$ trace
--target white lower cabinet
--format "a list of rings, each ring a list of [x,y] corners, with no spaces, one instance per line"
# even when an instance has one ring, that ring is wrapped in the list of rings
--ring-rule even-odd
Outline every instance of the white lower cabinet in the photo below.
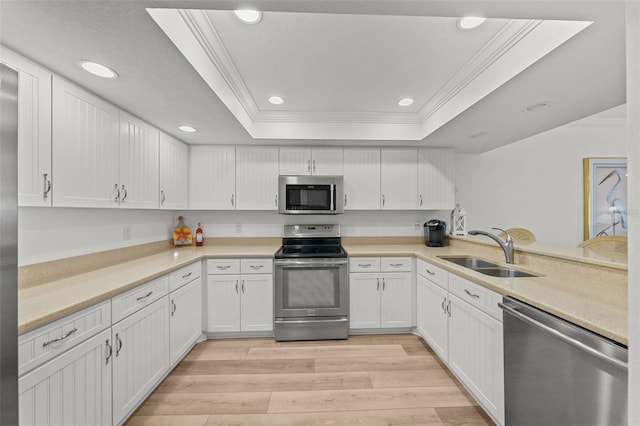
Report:
[[[19,383],[19,424],[23,426],[38,425],[98,425],[107,426],[112,424],[111,400],[112,396],[111,363],[110,353],[111,329],[106,329],[90,339],[78,345],[20,378]]]
[[[208,261],[207,292],[207,331],[212,333],[219,332],[261,332],[273,330],[273,290],[272,259],[217,259]]]
[[[501,300],[501,296],[494,292],[426,262],[418,259],[417,294],[417,331],[461,382],[472,394],[488,414],[500,425],[504,425],[504,411],[503,334],[500,309],[496,304]]]
[[[194,280],[180,288],[170,294],[170,322],[169,326],[170,344],[170,364],[174,365],[187,353],[202,334],[202,311],[201,307],[202,295],[202,282],[201,277],[194,278]]]
[[[406,328],[412,326],[413,318],[412,302],[413,298],[411,264],[411,258],[350,258],[350,272],[349,280],[350,294],[350,329],[385,328]],[[382,272],[390,270],[398,271],[400,272]],[[374,272],[359,272],[361,271],[376,271]]]
[[[156,385],[169,369],[169,297],[165,295],[162,299],[158,300],[112,326],[113,350],[113,424],[120,424],[137,406],[148,393]]]

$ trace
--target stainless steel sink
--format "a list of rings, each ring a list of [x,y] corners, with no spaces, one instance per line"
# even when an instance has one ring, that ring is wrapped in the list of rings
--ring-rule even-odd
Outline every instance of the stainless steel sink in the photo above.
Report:
[[[442,259],[456,264],[468,268],[473,269],[491,267],[498,267],[498,265],[494,263],[490,262],[477,258],[464,256],[454,257],[446,257],[438,256]]]
[[[507,267],[502,267],[497,264],[478,258],[467,256],[453,256],[449,257],[445,256],[439,256],[439,258],[487,275],[495,277],[504,278],[529,277],[537,277],[538,275]]]
[[[486,268],[472,268],[476,271],[488,275],[496,277],[504,278],[527,277],[537,277],[538,275],[533,274],[518,270],[509,268],[499,267],[488,267]]]

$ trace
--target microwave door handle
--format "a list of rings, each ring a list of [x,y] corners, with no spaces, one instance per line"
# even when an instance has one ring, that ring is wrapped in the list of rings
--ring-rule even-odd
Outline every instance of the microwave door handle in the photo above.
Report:
[[[331,211],[335,211],[336,207],[335,209],[336,200],[335,198],[336,196],[335,185],[331,184],[333,185],[330,185],[330,191],[331,197],[330,204],[330,209]]]

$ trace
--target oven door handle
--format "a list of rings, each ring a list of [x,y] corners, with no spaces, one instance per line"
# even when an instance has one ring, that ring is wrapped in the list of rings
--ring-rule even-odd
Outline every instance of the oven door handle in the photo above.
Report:
[[[333,267],[339,267],[344,266],[348,263],[346,259],[342,260],[324,259],[316,259],[294,260],[289,259],[285,260],[276,260],[275,265],[284,267],[293,268],[300,268],[312,266]]]
[[[328,323],[343,322],[347,322],[349,318],[337,318],[335,319],[311,319],[289,320],[282,320],[276,319],[274,323],[281,324],[291,324],[316,323]]]

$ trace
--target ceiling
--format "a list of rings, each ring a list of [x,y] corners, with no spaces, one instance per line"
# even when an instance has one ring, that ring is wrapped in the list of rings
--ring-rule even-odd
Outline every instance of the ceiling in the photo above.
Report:
[[[450,146],[467,153],[483,152],[625,103],[625,50],[624,3],[607,1],[410,1],[346,0],[304,1],[190,1],[186,0],[104,1],[1,1],[0,6],[0,42],[189,144],[314,144],[408,146]],[[103,80],[85,73],[77,64],[85,58],[109,65],[120,74],[117,80]],[[229,10],[253,5],[264,11],[262,21],[253,25],[242,24]],[[491,18],[475,30],[460,31],[456,25],[458,16],[479,15]],[[179,124],[190,124],[199,130],[191,135],[176,130]],[[526,107],[544,102],[550,106],[535,112],[526,112]],[[283,105],[272,105],[266,100],[272,95],[283,96]],[[396,102],[406,96],[414,99],[412,106],[400,107]]]

